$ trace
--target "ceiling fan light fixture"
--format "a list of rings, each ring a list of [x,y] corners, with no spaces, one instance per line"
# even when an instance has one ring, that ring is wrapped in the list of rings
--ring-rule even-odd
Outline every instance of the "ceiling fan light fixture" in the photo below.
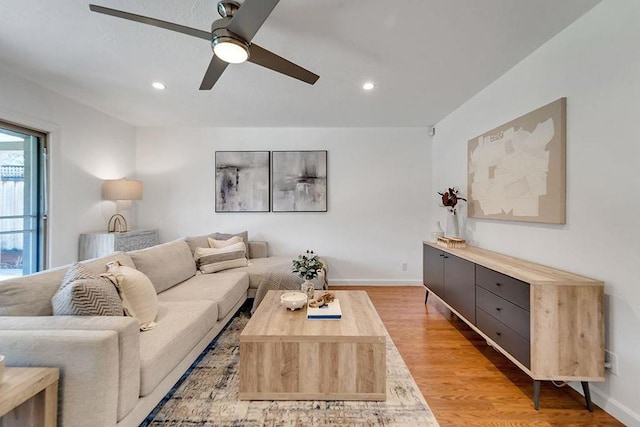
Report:
[[[249,48],[247,44],[240,40],[227,36],[216,36],[212,42],[214,54],[222,60],[226,62],[235,64],[245,62],[249,56]]]

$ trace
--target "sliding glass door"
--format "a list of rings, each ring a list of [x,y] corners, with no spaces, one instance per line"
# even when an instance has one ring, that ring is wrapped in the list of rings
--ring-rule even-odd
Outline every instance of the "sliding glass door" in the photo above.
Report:
[[[0,280],[13,276],[20,276],[41,270],[45,268],[46,210],[46,135],[42,133],[0,121]]]

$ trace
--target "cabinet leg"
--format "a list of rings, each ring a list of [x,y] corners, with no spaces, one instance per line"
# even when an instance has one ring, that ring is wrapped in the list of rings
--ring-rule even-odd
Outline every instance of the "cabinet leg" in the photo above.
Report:
[[[589,411],[589,412],[593,412],[593,407],[590,394],[589,383],[585,381],[581,382],[587,407]]]
[[[424,304],[426,305],[427,303],[428,298],[429,294],[429,292],[427,289],[426,292]]]
[[[539,403],[540,391],[541,381],[539,380],[534,380],[534,409],[537,410],[539,409]]]

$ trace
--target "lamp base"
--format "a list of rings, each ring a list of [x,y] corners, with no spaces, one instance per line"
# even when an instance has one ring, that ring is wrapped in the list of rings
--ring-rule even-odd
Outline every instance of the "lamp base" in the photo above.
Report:
[[[126,220],[121,214],[115,214],[110,217],[108,224],[108,233],[115,232],[120,232],[120,233],[129,231]]]

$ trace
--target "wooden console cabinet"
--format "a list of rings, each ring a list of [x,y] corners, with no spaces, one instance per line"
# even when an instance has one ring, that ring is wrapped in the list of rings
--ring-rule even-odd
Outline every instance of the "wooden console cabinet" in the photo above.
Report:
[[[534,407],[539,408],[540,380],[581,381],[588,407],[592,410],[588,384],[592,381],[604,381],[604,286],[603,282],[475,247],[460,249],[443,248],[431,242],[423,242],[423,281],[428,293],[432,293],[490,344],[507,357],[534,380]]]

